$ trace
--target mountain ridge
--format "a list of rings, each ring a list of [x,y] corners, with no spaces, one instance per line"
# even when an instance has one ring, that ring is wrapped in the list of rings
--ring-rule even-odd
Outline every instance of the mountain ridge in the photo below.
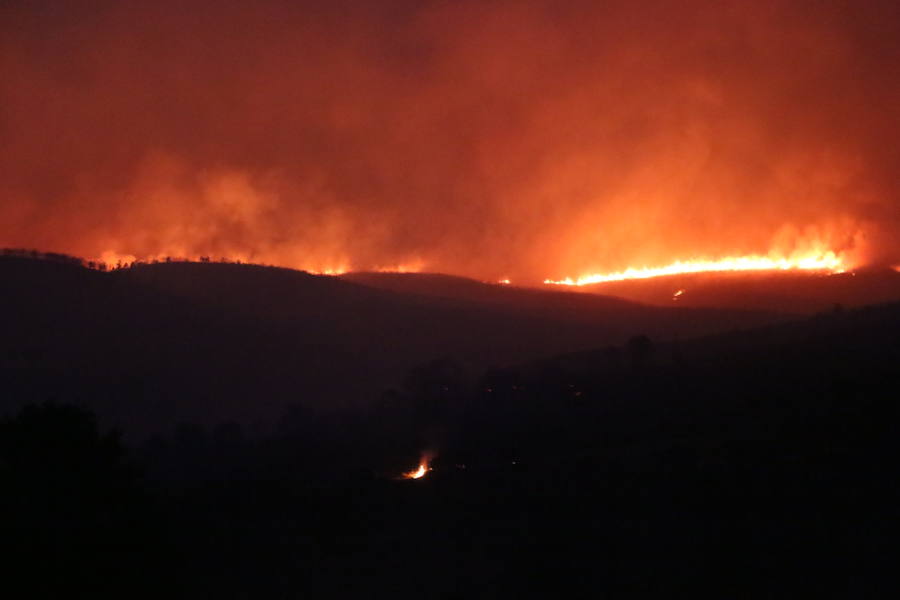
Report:
[[[393,292],[335,278],[270,267],[211,263],[160,263],[102,273],[78,266],[18,257],[0,258],[0,276],[7,291],[0,300],[5,347],[0,354],[0,367],[10,386],[22,392],[21,400],[42,401],[49,398],[91,400],[94,409],[109,422],[142,434],[183,421],[215,422],[234,419],[270,428],[287,406],[301,404],[322,408],[371,403],[387,388],[401,386],[407,371],[419,364],[440,357],[453,357],[474,377],[485,368],[523,362],[558,353],[624,343],[631,336],[642,333],[661,340],[756,326],[785,319],[783,315],[737,311],[664,309],[570,293],[541,292],[539,305],[508,306],[501,303]],[[127,406],[118,397],[138,397],[140,406]],[[578,306],[593,306],[594,310],[579,314]],[[565,312],[558,308],[574,302]]]

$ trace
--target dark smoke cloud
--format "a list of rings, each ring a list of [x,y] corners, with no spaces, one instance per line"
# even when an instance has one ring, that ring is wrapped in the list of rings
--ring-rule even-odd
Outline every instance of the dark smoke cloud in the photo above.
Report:
[[[563,2],[527,0],[511,2],[15,2],[0,3],[0,245],[37,247],[93,257],[110,250],[137,255],[225,255],[314,269],[343,266],[366,268],[420,262],[428,269],[490,278],[539,279],[691,258],[777,251],[789,254],[816,239],[856,260],[899,261],[900,119],[900,10],[896,1]]]

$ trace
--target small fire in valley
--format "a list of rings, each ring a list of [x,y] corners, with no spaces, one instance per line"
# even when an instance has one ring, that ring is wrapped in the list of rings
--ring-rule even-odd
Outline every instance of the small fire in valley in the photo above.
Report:
[[[673,300],[676,301],[684,294],[685,290],[683,289],[678,289],[673,295]]]
[[[417,468],[402,474],[402,479],[420,479],[426,475],[428,471],[432,470],[429,466],[429,458],[427,455],[422,457]]]

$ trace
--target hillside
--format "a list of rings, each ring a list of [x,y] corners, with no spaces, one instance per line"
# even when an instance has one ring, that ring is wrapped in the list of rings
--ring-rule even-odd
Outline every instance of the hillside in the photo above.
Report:
[[[236,264],[170,263],[147,265],[104,273],[66,264],[16,257],[0,258],[0,276],[7,291],[0,300],[4,337],[1,368],[9,386],[19,391],[16,402],[54,398],[76,400],[87,399],[103,419],[137,435],[170,428],[175,423],[188,421],[212,424],[230,419],[265,430],[291,405],[334,408],[371,402],[386,388],[400,385],[411,367],[438,357],[451,356],[473,377],[486,367],[530,360],[550,354],[625,342],[638,332],[663,340],[749,327],[784,318],[770,313],[647,307],[624,301],[569,292],[489,289],[483,297],[451,297],[381,289],[342,279],[283,269]]]
[[[558,286],[526,287],[488,283],[460,277],[429,273],[388,273],[352,272],[340,276],[341,279],[384,290],[428,297],[452,305],[470,302],[498,306],[517,313],[549,318],[608,323],[614,321],[623,323],[638,322],[659,332],[663,338],[689,337],[732,328],[754,326],[791,317],[791,312],[782,310],[749,310],[745,308],[706,306],[701,310],[692,310],[691,306],[671,303],[660,303],[651,310],[648,302],[620,297],[613,294],[584,293],[583,288]]]
[[[836,304],[846,308],[900,300],[900,273],[888,268],[865,268],[838,274],[793,271],[765,272],[706,273],[667,276],[643,279],[607,282],[573,288],[582,292],[609,295],[658,306],[711,307],[809,314],[831,310]]]
[[[900,303],[870,306],[687,339],[629,339],[543,356],[540,325],[568,335],[551,339],[558,348],[582,330],[602,341],[601,316],[676,315],[700,311],[665,310],[584,294],[489,289],[436,276],[404,280],[447,282],[451,292],[434,296],[386,290],[283,270],[233,265],[157,265],[105,274],[64,265],[23,261],[3,264],[5,280],[18,286],[3,301],[4,328],[10,332],[0,373],[7,401],[43,400],[47,394],[92,405],[106,423],[121,423],[131,437],[160,429],[164,434],[130,446],[145,479],[134,480],[121,468],[113,437],[91,433],[90,416],[64,406],[33,407],[0,424],[8,433],[0,463],[18,483],[0,501],[17,514],[16,529],[38,557],[50,539],[74,574],[80,562],[114,564],[133,581],[186,595],[348,597],[383,589],[400,598],[419,598],[438,582],[448,582],[447,599],[509,589],[521,597],[553,597],[565,581],[614,597],[697,595],[788,598],[831,593],[883,598],[892,564],[885,558],[897,496],[892,476],[897,448],[900,341]],[[321,402],[374,394],[378,365],[405,369],[421,363],[408,387],[362,406],[343,403],[327,414],[309,410],[312,389],[321,384]],[[482,370],[470,364],[467,382],[450,361],[430,361],[422,349],[469,348],[474,354],[480,346],[510,358],[505,367]],[[555,303],[584,302],[588,320],[541,320],[537,315]],[[108,541],[135,543],[140,560],[118,562],[103,549]],[[397,479],[426,454],[431,470],[419,481]],[[284,415],[278,429],[253,436],[252,420]],[[373,341],[405,320],[405,330],[390,343]],[[119,512],[106,514],[93,495],[114,499]],[[485,296],[481,301],[459,298],[458,289]],[[76,532],[59,543],[58,523]],[[541,305],[510,300],[520,293]],[[74,451],[61,451],[60,431]],[[209,428],[227,417],[241,421]]]

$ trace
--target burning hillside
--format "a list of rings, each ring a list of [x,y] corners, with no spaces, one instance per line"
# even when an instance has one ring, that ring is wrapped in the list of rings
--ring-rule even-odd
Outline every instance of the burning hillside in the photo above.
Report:
[[[576,279],[567,278],[562,280],[544,280],[545,284],[580,286],[613,281],[620,281],[632,279],[646,279],[654,277],[700,273],[755,271],[786,271],[793,270],[841,273],[845,271],[844,262],[831,251],[821,254],[810,255],[788,259],[784,258],[775,259],[762,256],[750,256],[734,257],[711,261],[704,260],[690,261],[677,261],[667,266],[652,268],[648,267],[631,268],[618,272],[602,274],[595,273],[581,276]]]
[[[5,2],[0,20],[0,130],[0,246],[37,248],[96,258],[108,264],[173,257],[250,262],[335,274],[353,270],[425,270],[517,284],[547,280],[575,283],[717,269],[846,269],[870,262],[899,262],[897,77],[888,76],[897,56],[898,3],[828,1],[810,8],[798,2],[565,2],[416,2],[412,3],[292,2],[216,3],[194,0],[186,11],[165,3],[99,1],[58,5],[49,16],[40,3]]]

